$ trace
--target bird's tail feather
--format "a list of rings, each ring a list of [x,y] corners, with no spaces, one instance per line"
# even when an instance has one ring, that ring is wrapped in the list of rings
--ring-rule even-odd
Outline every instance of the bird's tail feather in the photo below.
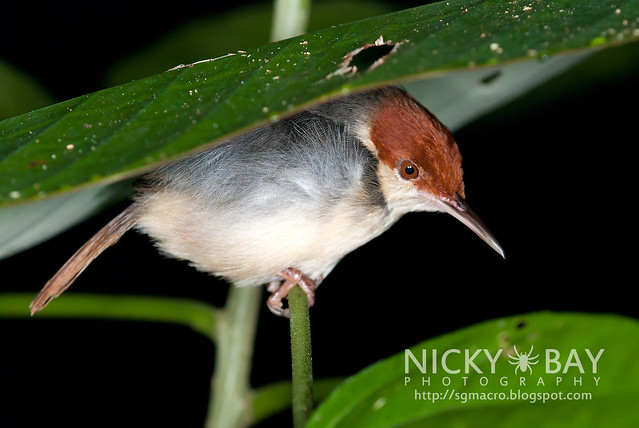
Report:
[[[94,259],[98,257],[102,252],[119,241],[124,234],[136,224],[139,216],[139,208],[137,204],[133,204],[127,208],[112,220],[84,244],[59,270],[45,285],[30,305],[31,315],[41,310],[53,299],[57,297],[65,291],[69,287]]]

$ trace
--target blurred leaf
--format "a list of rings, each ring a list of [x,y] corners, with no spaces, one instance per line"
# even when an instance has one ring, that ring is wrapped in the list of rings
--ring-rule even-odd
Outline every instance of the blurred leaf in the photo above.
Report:
[[[36,82],[31,78],[14,67],[0,60],[0,120],[5,118],[12,117],[49,104],[55,100]]]
[[[566,313],[534,313],[486,322],[420,343],[409,350],[422,365],[422,351],[426,350],[426,373],[422,374],[410,357],[403,352],[370,366],[346,381],[314,412],[307,427],[389,427],[455,426],[472,427],[501,426],[524,427],[599,427],[603,426],[626,427],[635,426],[639,418],[639,410],[635,404],[639,398],[639,364],[636,359],[639,345],[634,339],[639,335],[639,321],[619,316]],[[508,356],[515,356],[515,346],[520,354],[525,351],[538,363],[522,368]],[[446,358],[448,370],[459,370],[459,374],[447,373],[441,364],[444,353],[451,349],[461,351]],[[592,397],[581,397],[589,402],[568,399],[568,393],[590,393]],[[466,362],[465,351],[471,356],[478,352],[478,356],[471,360],[478,370]],[[484,348],[494,360],[494,374]],[[597,362],[595,373],[591,358],[586,349]],[[432,367],[433,361],[437,361],[436,374]],[[432,359],[432,351],[437,351],[436,360]],[[407,359],[409,373],[405,374]]]
[[[438,73],[529,58],[537,58],[635,38],[639,0],[601,1],[592,4],[566,1],[522,5],[493,1],[471,4],[459,0],[429,5],[331,28],[258,48],[232,53],[216,60],[203,62],[81,97],[0,122],[0,204],[9,204],[93,184],[113,182],[145,172],[162,162],[192,151],[199,147],[322,100],[357,88],[421,78]],[[380,36],[397,43],[396,48],[375,70],[336,74],[345,54],[376,40]]]
[[[216,339],[216,323],[219,315],[217,308],[203,302],[172,297],[136,296],[103,295],[91,294],[73,293],[64,295],[48,306],[46,311],[39,312],[33,319],[72,319],[76,318],[89,319],[136,321],[169,323],[186,326],[212,340]],[[29,304],[35,296],[30,294],[16,293],[2,293],[0,297],[0,318],[29,318]]]

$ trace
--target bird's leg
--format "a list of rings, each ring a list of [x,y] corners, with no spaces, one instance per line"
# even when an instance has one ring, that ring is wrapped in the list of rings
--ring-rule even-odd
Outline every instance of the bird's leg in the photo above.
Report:
[[[283,308],[283,300],[288,294],[291,289],[297,285],[306,293],[309,307],[313,307],[315,300],[315,290],[316,286],[315,282],[300,271],[293,268],[285,268],[276,275],[283,277],[284,281],[273,281],[267,286],[267,290],[273,294],[267,299],[267,306],[274,314],[288,318],[290,317],[289,308]]]

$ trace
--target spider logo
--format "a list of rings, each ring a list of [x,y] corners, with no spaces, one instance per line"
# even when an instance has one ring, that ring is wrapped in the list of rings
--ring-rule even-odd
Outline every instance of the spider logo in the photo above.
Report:
[[[539,354],[531,356],[533,349],[533,345],[528,353],[524,352],[520,353],[517,350],[515,345],[514,350],[516,357],[509,354],[508,357],[513,361],[509,361],[510,364],[516,365],[515,374],[517,374],[519,370],[523,372],[530,371],[530,374],[532,374],[532,366],[538,363],[537,359],[539,356]]]

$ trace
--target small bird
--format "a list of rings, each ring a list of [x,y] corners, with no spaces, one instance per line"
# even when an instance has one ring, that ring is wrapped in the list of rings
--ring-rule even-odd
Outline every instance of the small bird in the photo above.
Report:
[[[270,310],[278,315],[289,316],[282,299],[298,284],[307,294],[309,306],[314,304],[316,287],[343,257],[385,231],[406,213],[416,211],[441,211],[452,215],[472,230],[503,257],[503,251],[493,236],[466,203],[460,152],[451,132],[430,112],[403,89],[390,86],[344,96],[227,140],[211,148],[162,166],[141,179],[133,203],[89,240],[45,285],[30,306],[32,315],[64,291],[101,252],[117,242],[126,231],[133,228],[150,236],[163,254],[188,261],[197,269],[222,278],[237,286],[257,286],[266,284],[271,294],[266,303]]]

